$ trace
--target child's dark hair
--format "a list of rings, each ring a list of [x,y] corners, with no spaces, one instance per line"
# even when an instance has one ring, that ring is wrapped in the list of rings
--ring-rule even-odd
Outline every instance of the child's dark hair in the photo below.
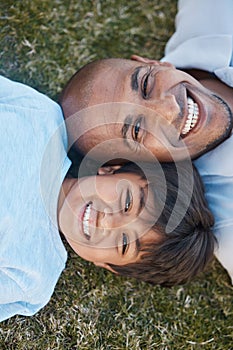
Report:
[[[121,275],[132,277],[154,284],[159,284],[162,286],[169,287],[174,285],[187,283],[206,267],[213,257],[216,240],[212,232],[212,227],[214,223],[214,219],[208,207],[204,194],[204,188],[200,176],[195,167],[189,160],[175,163],[161,163],[160,165],[165,178],[166,190],[165,201],[161,197],[161,177],[154,172],[148,176],[144,174],[140,168],[145,169],[145,163],[139,167],[131,164],[122,167],[118,172],[132,172],[137,173],[148,181],[153,192],[154,198],[155,212],[157,211],[159,203],[163,202],[162,212],[151,229],[155,231],[161,238],[155,242],[141,246],[142,257],[138,262],[122,266],[108,264],[112,269]],[[167,232],[167,223],[173,218],[179,217],[179,210],[184,212],[183,218],[178,218],[178,222],[177,226],[173,228],[171,232]],[[187,193],[190,193],[189,199]]]

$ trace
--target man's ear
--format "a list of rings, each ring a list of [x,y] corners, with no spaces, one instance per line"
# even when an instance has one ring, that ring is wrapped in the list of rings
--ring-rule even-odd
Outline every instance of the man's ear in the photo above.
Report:
[[[121,165],[111,165],[107,166],[104,166],[99,168],[97,172],[99,176],[100,175],[109,175],[114,174],[116,170],[120,169],[123,166]]]
[[[142,57],[138,55],[132,55],[131,58],[131,60],[134,60],[142,63],[149,64],[158,65],[166,67],[170,67],[170,68],[174,67],[171,63],[167,62],[163,62],[156,60],[150,59],[143,57]]]
[[[149,59],[144,57],[142,57],[138,55],[132,55],[131,58],[131,60],[133,60],[144,63],[149,64],[160,64],[160,62],[156,60]]]
[[[110,267],[107,263],[96,262],[95,264],[94,262],[95,266],[96,266],[104,268],[110,271],[115,274],[118,274],[118,272],[117,272]]]

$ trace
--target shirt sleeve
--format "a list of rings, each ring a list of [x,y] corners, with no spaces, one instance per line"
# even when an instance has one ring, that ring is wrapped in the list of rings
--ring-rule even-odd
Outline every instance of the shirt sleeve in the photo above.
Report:
[[[44,306],[48,302],[50,297],[44,298],[41,290],[40,294],[40,287],[36,288],[38,283],[33,283],[33,277],[32,280],[32,285],[30,285],[28,289],[25,290],[25,287],[22,276],[25,274],[18,270],[14,269],[10,269],[0,268],[0,285],[5,287],[0,289],[0,298],[1,302],[0,307],[0,322],[5,320],[16,315],[32,316]]]
[[[21,95],[25,93],[26,90],[27,92],[27,86],[23,84],[13,81],[5,77],[1,76],[0,77],[0,102],[5,102],[5,99],[8,98],[10,99],[8,100],[12,100]]]
[[[168,42],[165,49],[165,55],[161,60],[170,62],[179,68],[193,68],[205,70],[211,72],[216,72],[232,65],[233,33],[233,22],[232,18],[233,10],[233,0],[225,0],[221,1],[217,0],[180,0],[178,3],[178,11],[175,22],[176,30]]]
[[[30,316],[34,315],[41,307],[38,305],[32,305],[31,303],[29,308],[28,305],[28,304],[24,302],[20,301],[19,302],[15,302],[6,304],[1,304],[0,307],[0,322],[4,321],[12,317],[17,315]],[[16,311],[17,309],[17,313]]]
[[[57,103],[44,94],[29,86],[19,82],[11,80],[5,77],[0,76],[0,104],[4,105],[7,110],[7,106],[13,107],[18,109],[18,111],[31,110],[43,112],[49,116],[50,114],[54,116],[56,112],[56,114],[62,121],[63,117],[61,107]]]
[[[26,304],[24,301],[25,299],[25,294],[22,287],[13,279],[14,273],[13,269],[8,270],[1,267],[0,274],[0,286],[1,284],[0,293],[0,298],[1,302],[0,307],[0,321],[5,320],[15,315],[20,313],[24,314],[28,312]]]

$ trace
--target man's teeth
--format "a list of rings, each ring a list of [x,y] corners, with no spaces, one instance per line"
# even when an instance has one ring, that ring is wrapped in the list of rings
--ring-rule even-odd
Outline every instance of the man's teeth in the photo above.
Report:
[[[85,210],[83,217],[83,230],[85,235],[86,235],[89,239],[91,235],[89,231],[89,221],[91,210],[92,203],[88,203]]]
[[[199,114],[199,110],[198,106],[191,97],[188,97],[187,101],[188,103],[188,114],[185,125],[183,129],[181,134],[184,135],[185,135],[191,131],[189,130],[192,130],[196,124],[198,120]]]

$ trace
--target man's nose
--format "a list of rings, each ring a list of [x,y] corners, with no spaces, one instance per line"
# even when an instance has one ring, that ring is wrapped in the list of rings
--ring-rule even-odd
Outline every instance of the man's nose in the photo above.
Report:
[[[162,69],[156,72],[154,76],[154,80],[155,88],[153,92],[153,97],[157,99],[162,98],[162,99],[169,95],[169,92],[171,88],[174,84],[173,85],[173,80],[172,76],[173,76],[171,69],[166,68],[162,68]]]
[[[154,123],[156,122],[160,125],[169,126],[169,125],[174,123],[177,119],[177,117],[180,113],[180,108],[178,104],[174,95],[173,94],[169,94],[159,98],[151,98],[151,99],[147,101],[146,105],[147,109],[147,115],[151,115],[149,120],[153,121],[151,127],[155,125]]]
[[[179,86],[175,87],[171,87],[171,83],[169,80],[169,71],[159,71],[155,76],[155,87],[150,97],[146,102],[146,107],[153,111],[150,113],[155,113],[157,117],[165,119],[167,123],[171,123],[176,119],[180,112],[180,107],[178,103],[175,95],[180,93],[180,89]],[[157,119],[154,115],[153,119]]]

